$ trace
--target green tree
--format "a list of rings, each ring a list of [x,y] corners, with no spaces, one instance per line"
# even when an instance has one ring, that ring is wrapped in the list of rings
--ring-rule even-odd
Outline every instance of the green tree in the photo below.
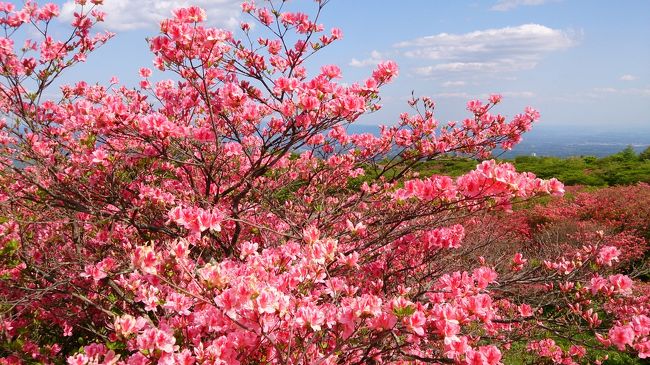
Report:
[[[638,157],[639,157],[639,159],[643,161],[648,160],[650,160],[650,146],[648,146],[645,150],[640,153]]]
[[[620,152],[613,155],[612,156],[615,160],[622,161],[633,161],[638,159],[638,157],[635,151],[631,145],[628,145],[625,149]]]

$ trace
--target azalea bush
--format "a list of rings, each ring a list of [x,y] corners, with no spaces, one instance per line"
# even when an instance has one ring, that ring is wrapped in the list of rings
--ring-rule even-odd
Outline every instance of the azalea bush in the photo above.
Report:
[[[595,191],[586,191],[580,187],[570,187],[568,195],[509,213],[492,212],[473,219],[466,227],[466,246],[446,253],[457,257],[449,261],[461,267],[477,255],[497,271],[500,280],[492,286],[492,299],[503,297],[538,308],[537,320],[542,316],[545,323],[512,342],[512,350],[505,354],[512,361],[524,358],[531,362],[540,361],[534,357],[540,354],[557,362],[566,358],[562,351],[573,343],[594,349],[599,345],[612,345],[621,350],[635,338],[643,340],[636,335],[629,337],[614,337],[625,333],[624,326],[647,316],[650,291],[647,281],[650,270],[647,236],[650,231],[650,216],[646,210],[650,200],[650,189],[646,183],[633,186],[608,188]],[[627,280],[629,295],[624,296],[594,295],[620,279]],[[530,346],[531,336],[543,340],[540,347]],[[594,351],[604,357],[620,358],[621,354]],[[643,350],[636,354],[645,359]],[[626,363],[635,363],[628,357]],[[633,283],[624,278],[638,280]]]
[[[47,94],[60,76],[109,39],[111,33],[95,33],[92,26],[102,21],[101,0],[79,0],[69,36],[55,39],[49,26],[60,13],[56,5],[0,3],[0,96],[0,320],[0,359],[1,363],[138,364],[307,364],[422,363],[500,364],[513,344],[523,343],[539,361],[566,363],[594,361],[593,349],[614,349],[644,358],[650,355],[650,323],[644,297],[630,277],[617,271],[627,249],[585,231],[585,248],[550,252],[542,268],[522,252],[513,252],[508,266],[481,253],[492,246],[489,234],[506,234],[507,225],[480,224],[486,212],[509,211],[515,203],[542,195],[562,195],[564,186],[556,179],[544,180],[489,159],[492,149],[512,147],[539,117],[532,107],[509,120],[491,110],[501,99],[500,95],[468,102],[468,118],[458,123],[439,123],[435,118],[433,100],[415,97],[393,126],[379,128],[378,134],[349,134],[346,128],[364,114],[380,109],[378,90],[399,74],[395,62],[381,62],[368,78],[357,83],[341,83],[341,68],[328,64],[310,77],[306,68],[313,55],[343,36],[338,28],[327,30],[317,21],[327,1],[314,1],[311,15],[294,11],[286,1],[242,4],[247,21],[237,33],[204,25],[205,11],[195,7],[176,10],[149,42],[156,68],[173,79],[154,81],[150,70],[143,67],[138,90],[119,85],[115,78],[106,85],[79,83],[59,87],[55,100]],[[483,159],[476,169],[456,178],[444,176],[418,177],[413,166],[452,154]],[[549,312],[546,299],[570,304],[572,311]],[[573,336],[586,330],[599,340],[587,343]],[[358,183],[367,174],[374,179]]]

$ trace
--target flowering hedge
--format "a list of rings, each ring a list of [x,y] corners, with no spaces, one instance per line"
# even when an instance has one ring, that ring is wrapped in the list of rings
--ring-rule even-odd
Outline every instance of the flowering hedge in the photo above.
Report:
[[[502,268],[469,250],[463,262],[448,253],[478,245],[482,238],[475,238],[476,224],[485,211],[509,210],[513,202],[547,194],[562,195],[564,186],[555,179],[542,180],[529,173],[517,173],[512,165],[486,160],[464,176],[419,178],[411,169],[416,163],[454,154],[488,158],[495,147],[511,148],[540,116],[532,107],[510,120],[491,111],[501,96],[468,102],[469,117],[460,123],[439,123],[434,117],[434,102],[427,98],[411,100],[412,114],[403,113],[394,126],[381,128],[378,134],[348,134],[346,128],[364,114],[380,108],[378,90],[399,74],[395,62],[381,62],[367,79],[351,84],[340,83],[341,71],[336,65],[323,66],[317,74],[308,76],[305,63],[314,54],[342,37],[341,29],[326,30],[317,20],[327,1],[315,1],[313,15],[292,11],[284,0],[241,6],[254,24],[242,23],[240,39],[229,31],[204,26],[205,12],[197,7],[179,9],[160,25],[160,34],[149,41],[155,66],[176,79],[153,82],[151,69],[142,68],[139,90],[119,86],[116,78],[107,86],[80,83],[62,86],[58,100],[45,95],[56,79],[113,36],[109,33],[93,34],[92,27],[103,19],[100,0],[79,0],[69,36],[56,40],[48,26],[58,15],[57,5],[28,2],[19,10],[10,3],[0,3],[0,25],[6,30],[0,38],[0,223],[1,363],[138,364],[297,364],[426,363],[499,364],[512,341],[524,341],[537,357],[560,363],[586,361],[587,347],[577,341],[563,349],[552,338],[570,338],[576,328],[588,328],[600,340],[599,347],[614,347],[648,357],[650,322],[643,297],[635,294],[632,279],[611,269],[623,256],[623,246],[593,244],[546,259],[544,282],[499,278]],[[546,297],[567,299],[574,310],[550,317],[544,310]],[[517,251],[509,272],[527,273],[528,257]],[[356,187],[353,180],[371,171],[378,178]],[[529,296],[508,296],[509,291],[527,291]],[[559,320],[576,326],[556,327]],[[22,47],[14,42],[27,38]]]

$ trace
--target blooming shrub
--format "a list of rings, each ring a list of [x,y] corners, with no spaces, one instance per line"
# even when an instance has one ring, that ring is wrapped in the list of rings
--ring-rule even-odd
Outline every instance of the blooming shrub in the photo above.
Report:
[[[59,14],[56,6],[27,2],[22,9],[0,2],[0,23],[7,35],[0,38],[0,110],[3,116],[0,126],[0,285],[3,340],[0,349],[2,363],[137,364],[231,364],[438,363],[499,364],[512,341],[524,339],[533,353],[556,362],[581,361],[588,349],[577,342],[566,348],[552,342],[554,336],[569,337],[574,328],[567,323],[591,326],[603,345],[647,356],[648,319],[643,297],[635,294],[631,278],[611,271],[622,258],[623,245],[590,246],[548,259],[542,268],[551,276],[543,283],[500,279],[500,266],[473,255],[457,261],[451,251],[475,247],[468,234],[482,212],[510,209],[512,202],[547,194],[562,195],[562,183],[516,172],[512,165],[486,160],[464,176],[419,178],[411,171],[415,163],[455,154],[488,158],[495,147],[511,148],[540,116],[532,107],[510,120],[491,111],[501,96],[468,102],[469,117],[460,123],[440,123],[434,118],[434,102],[427,98],[412,99],[413,114],[403,113],[395,126],[382,128],[378,134],[348,134],[346,128],[365,113],[379,109],[378,90],[399,74],[395,62],[381,62],[368,79],[350,85],[338,82],[341,71],[336,65],[323,66],[316,75],[307,76],[306,59],[343,36],[339,28],[328,31],[316,21],[327,1],[316,1],[313,16],[291,11],[283,0],[241,6],[256,24],[241,23],[241,40],[230,31],[203,26],[205,11],[195,7],[180,9],[161,23],[161,33],[149,41],[155,66],[178,79],[153,82],[151,70],[141,69],[140,90],[84,83],[62,86],[59,100],[50,100],[44,93],[57,77],[111,37],[110,33],[91,34],[93,25],[102,19],[101,0],[79,0],[70,37],[54,40],[47,25]],[[558,318],[544,314],[544,297],[566,297],[574,311]],[[512,257],[512,272],[528,273],[528,257],[520,254]],[[19,50],[12,37],[24,30],[30,37]],[[507,295],[508,291],[529,290],[525,303]],[[355,187],[354,179],[371,172],[377,179]],[[588,286],[572,278],[577,273],[591,276]],[[539,329],[549,328],[547,338],[538,338]]]

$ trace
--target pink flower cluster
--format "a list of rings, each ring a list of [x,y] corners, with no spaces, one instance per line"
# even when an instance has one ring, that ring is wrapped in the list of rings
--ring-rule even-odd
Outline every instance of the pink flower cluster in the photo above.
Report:
[[[310,77],[308,63],[316,52],[342,38],[339,28],[326,32],[319,15],[327,1],[317,1],[312,15],[285,1],[243,2],[241,11],[257,25],[242,22],[240,34],[206,25],[206,12],[198,7],[178,8],[149,42],[156,68],[172,76],[164,81],[147,68],[140,69],[140,89],[126,88],[114,77],[107,86],[80,81],[51,94],[58,77],[110,38],[110,33],[92,34],[93,26],[104,19],[100,0],[77,0],[69,36],[58,39],[49,24],[59,15],[59,7],[27,1],[22,8],[0,1],[0,117],[0,357],[0,363],[139,364],[409,364],[442,363],[497,365],[506,361],[513,343],[526,344],[535,358],[566,364],[588,357],[577,343],[565,349],[547,336],[571,337],[563,323],[595,332],[603,345],[648,357],[648,311],[642,286],[620,268],[642,254],[645,241],[629,232],[570,236],[585,246],[533,242],[526,246],[509,241],[514,236],[541,240],[545,221],[530,229],[511,226],[523,219],[511,205],[541,195],[562,195],[565,187],[556,179],[544,180],[488,158],[494,148],[511,148],[540,116],[532,107],[509,120],[491,110],[503,100],[499,94],[467,103],[470,116],[461,122],[440,123],[434,115],[435,101],[425,97],[409,101],[414,114],[403,113],[392,127],[379,127],[377,133],[350,134],[347,127],[364,114],[380,109],[378,90],[399,75],[395,61],[381,61],[365,80],[343,84],[341,67],[325,64]],[[420,176],[413,166],[455,155],[484,160],[462,177]],[[643,219],[633,215],[636,226],[643,227]],[[548,245],[554,254],[538,255]],[[562,214],[546,212],[546,220]],[[555,304],[557,316],[547,314]],[[16,40],[25,44],[18,53]]]
[[[208,210],[194,207],[190,208],[185,208],[178,206],[169,211],[168,216],[171,221],[184,227],[191,232],[198,234],[207,230],[212,230],[217,232],[221,231],[221,224],[223,220],[223,214],[219,211],[214,209]]]

